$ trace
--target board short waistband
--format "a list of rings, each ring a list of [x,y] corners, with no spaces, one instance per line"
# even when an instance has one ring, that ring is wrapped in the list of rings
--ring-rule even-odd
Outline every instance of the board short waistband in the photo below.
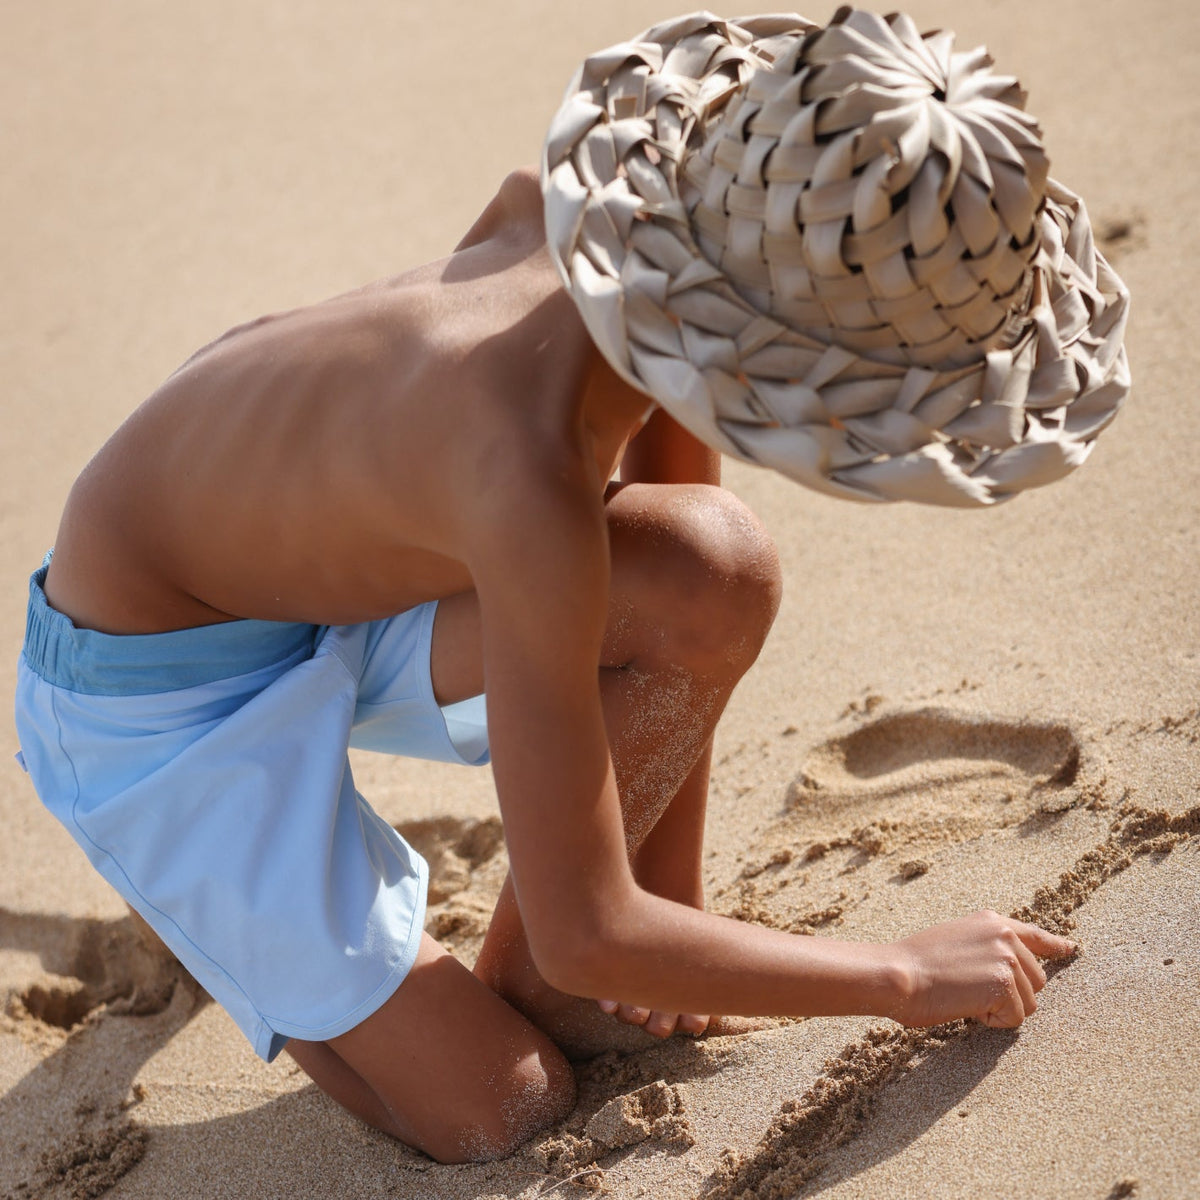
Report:
[[[294,656],[298,662],[311,656],[324,627],[310,624],[243,619],[153,634],[114,635],[76,627],[70,619],[50,606],[43,591],[51,555],[30,578],[24,658],[34,673],[55,686],[89,695],[136,695],[172,691],[246,674]]]

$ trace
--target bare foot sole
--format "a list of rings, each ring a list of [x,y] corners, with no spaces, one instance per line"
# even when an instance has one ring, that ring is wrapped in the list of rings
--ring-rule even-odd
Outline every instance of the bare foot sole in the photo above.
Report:
[[[602,1009],[597,1001],[572,996],[554,989],[540,976],[527,953],[488,957],[486,944],[475,969],[477,976],[504,1000],[550,1037],[569,1060],[582,1061],[610,1051],[629,1053],[647,1050],[666,1040],[648,1032],[637,1023],[630,1023]],[[711,1038],[739,1035],[774,1026],[775,1022],[768,1018],[751,1018],[720,1016],[711,1019],[703,1034],[676,1032],[670,1036]],[[651,1014],[642,1009],[647,1020]]]
[[[633,1053],[662,1045],[665,1041],[682,1039],[701,1040],[741,1035],[772,1027],[776,1023],[768,1018],[719,1017],[712,1020],[703,1034],[673,1033],[669,1039],[655,1036],[636,1025],[626,1024],[603,1012],[591,1001],[579,1001],[553,1014],[541,1011],[536,1022],[556,1043],[570,1061],[584,1061],[606,1052]]]
[[[778,1023],[777,1019],[765,1017],[738,1017],[721,1016],[713,1019],[704,1033],[698,1036],[704,1040],[718,1037],[737,1036],[775,1027]]]

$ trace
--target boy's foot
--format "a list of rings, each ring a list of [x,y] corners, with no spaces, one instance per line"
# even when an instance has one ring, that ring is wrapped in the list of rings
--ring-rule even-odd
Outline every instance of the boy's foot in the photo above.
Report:
[[[606,1012],[598,1002],[571,996],[555,990],[530,969],[519,983],[513,979],[488,979],[489,986],[549,1036],[571,1061],[583,1061],[609,1051],[630,1053],[658,1046],[667,1036],[707,1038],[738,1035],[769,1027],[775,1023],[765,1018],[715,1017],[672,1020],[673,1032],[656,1034],[647,1030],[650,1018],[663,1016],[628,1006],[619,1006],[620,1014]],[[690,1027],[701,1021],[704,1028],[697,1030]],[[647,1014],[642,1021],[635,1018],[641,1013]]]

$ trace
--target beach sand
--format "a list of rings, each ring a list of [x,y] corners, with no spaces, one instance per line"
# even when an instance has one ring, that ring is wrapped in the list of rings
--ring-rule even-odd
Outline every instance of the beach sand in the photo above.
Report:
[[[855,507],[733,463],[726,482],[761,515],[781,548],[786,600],[761,660],[736,693],[718,739],[705,873],[711,909],[818,936],[887,939],[983,906],[1021,914],[1079,937],[1082,955],[1052,975],[1037,1013],[1016,1033],[967,1026],[919,1033],[869,1019],[786,1021],[738,1038],[672,1041],[582,1066],[578,1112],[509,1161],[443,1168],[365,1128],[318,1093],[285,1057],[264,1066],[220,1010],[142,948],[121,904],[34,798],[7,722],[0,733],[0,1197],[573,1197],[1188,1197],[1200,1194],[1200,763],[1200,436],[1196,197],[1200,192],[1200,9],[1163,0],[918,1],[908,9],[922,27],[949,26],[1023,80],[1058,178],[1086,197],[1099,240],[1133,291],[1131,401],[1076,476],[991,512]],[[439,11],[410,1],[213,0],[202,6],[67,0],[0,9],[0,208],[5,228],[0,335],[5,420],[0,432],[0,684],[11,690],[29,573],[51,543],[70,482],[111,430],[194,348],[245,318],[318,299],[448,251],[511,166],[532,161],[564,85],[582,56],[689,6],[467,1]],[[357,756],[359,788],[428,853],[435,878],[428,926],[470,962],[506,865],[489,773]]]

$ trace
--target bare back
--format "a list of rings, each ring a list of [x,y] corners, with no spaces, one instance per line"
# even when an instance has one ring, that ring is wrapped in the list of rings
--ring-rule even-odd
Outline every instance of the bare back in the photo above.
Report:
[[[78,479],[64,515],[47,589],[50,601],[81,625],[116,633],[151,632],[239,617],[343,623],[379,617],[472,588],[462,528],[490,489],[512,489],[579,438],[580,395],[592,350],[572,303],[560,287],[542,242],[540,196],[522,183],[507,185],[452,257],[312,307],[270,316],[232,330],[187,361],[113,436]],[[614,462],[619,445],[598,452]]]

